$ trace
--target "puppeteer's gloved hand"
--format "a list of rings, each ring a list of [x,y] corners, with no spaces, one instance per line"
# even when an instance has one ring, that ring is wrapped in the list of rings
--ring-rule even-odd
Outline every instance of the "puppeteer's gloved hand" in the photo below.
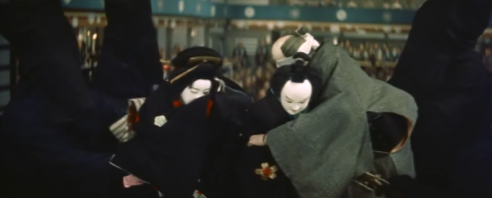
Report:
[[[249,139],[249,141],[247,145],[250,146],[265,146],[266,144],[266,134],[260,134],[258,135],[252,135]]]
[[[123,184],[125,188],[129,188],[135,186],[139,186],[144,184],[146,183],[135,176],[133,175],[129,175],[124,177],[123,178]]]

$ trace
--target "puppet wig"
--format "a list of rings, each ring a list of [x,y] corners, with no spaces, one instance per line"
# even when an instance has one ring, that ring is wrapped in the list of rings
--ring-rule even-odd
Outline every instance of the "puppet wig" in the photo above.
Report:
[[[273,44],[271,52],[272,54],[272,58],[276,61],[278,66],[290,65],[296,62],[292,58],[297,52],[301,52],[306,54],[310,54],[313,50],[318,48],[320,44],[313,38],[311,34],[308,33],[308,28],[302,27],[295,31],[289,32],[284,36],[280,38]]]

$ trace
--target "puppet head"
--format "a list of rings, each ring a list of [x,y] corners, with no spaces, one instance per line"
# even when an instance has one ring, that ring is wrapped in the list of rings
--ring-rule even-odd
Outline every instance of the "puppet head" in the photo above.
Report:
[[[306,60],[301,60],[297,59],[296,63],[278,68],[272,77],[270,84],[271,84],[270,95],[276,97],[280,102],[282,106],[288,114],[295,115],[301,112],[310,106],[314,105],[315,101],[317,100],[322,82],[317,70],[311,67],[305,66],[304,67]],[[308,55],[304,54],[304,58]],[[299,57],[296,55],[292,57]]]
[[[194,100],[201,97],[209,94],[212,87],[212,80],[208,79],[197,79],[189,85],[182,91],[180,95],[180,99],[182,100],[185,105],[188,104]]]
[[[214,92],[219,89],[220,84],[216,77],[218,71],[216,66],[207,62],[202,62],[197,65],[190,68],[181,72],[171,73],[170,83],[172,90],[172,94],[173,100],[178,100],[185,105],[190,103],[196,99],[204,96]]]
[[[276,61],[277,67],[294,64],[296,61],[292,58],[294,54],[300,52],[306,54],[310,54],[321,45],[316,41],[312,35],[308,33],[308,28],[302,27],[295,31],[291,32],[284,36],[280,38],[273,44],[271,52],[272,54],[272,59]]]
[[[200,97],[207,95],[212,91],[221,89],[224,83],[216,77],[218,73],[223,61],[219,53],[218,53],[212,49],[204,47],[192,47],[180,52],[172,61],[172,63],[177,69],[170,75],[169,82],[172,85],[174,97],[179,96],[179,100],[185,105]]]

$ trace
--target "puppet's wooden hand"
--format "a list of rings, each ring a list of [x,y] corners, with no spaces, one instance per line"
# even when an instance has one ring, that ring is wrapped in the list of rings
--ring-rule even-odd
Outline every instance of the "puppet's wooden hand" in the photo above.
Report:
[[[251,136],[247,145],[250,146],[266,146],[266,136],[265,134],[262,134],[258,135],[253,135]]]
[[[144,184],[145,182],[141,180],[133,175],[129,175],[124,177],[123,178],[123,184],[125,188],[129,188],[133,186],[139,186]]]

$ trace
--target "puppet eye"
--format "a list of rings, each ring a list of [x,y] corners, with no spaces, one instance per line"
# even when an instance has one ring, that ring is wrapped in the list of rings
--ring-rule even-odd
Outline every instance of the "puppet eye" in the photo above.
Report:
[[[208,95],[209,93],[209,91],[204,91],[203,94]]]
[[[190,91],[191,93],[196,94],[200,91],[199,90],[195,88],[191,88]]]

